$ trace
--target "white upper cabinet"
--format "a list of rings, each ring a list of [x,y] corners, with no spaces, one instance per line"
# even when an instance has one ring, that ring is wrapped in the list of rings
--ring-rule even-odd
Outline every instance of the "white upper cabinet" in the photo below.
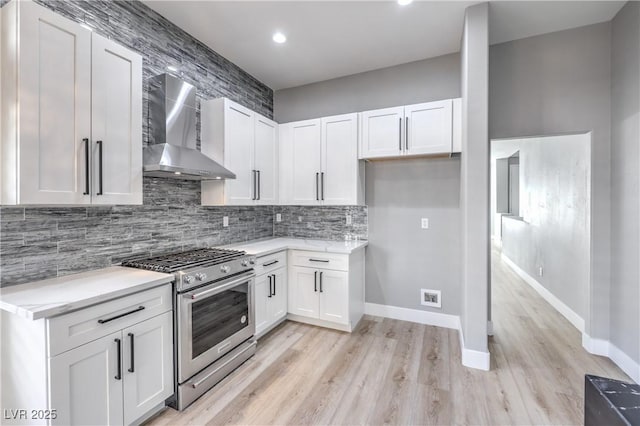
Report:
[[[142,204],[142,134],[142,57],[103,37],[94,34],[92,38],[92,106],[93,184],[93,204]]]
[[[347,114],[319,119],[288,123],[280,126],[281,159],[281,200],[283,204],[304,205],[350,205],[362,203],[363,199],[362,181],[364,172],[363,165],[359,163],[357,154],[358,114]]]
[[[404,107],[396,107],[364,112],[361,114],[362,132],[361,143],[361,158],[391,157],[401,155],[403,148],[403,133]]]
[[[140,204],[142,200],[142,77],[140,56],[111,42],[31,1],[14,1],[4,6],[2,16],[2,143],[2,204]],[[102,163],[98,156],[102,144]]]
[[[202,205],[235,205],[276,204],[278,199],[278,167],[277,124],[271,120],[256,113],[226,98],[221,98],[201,102],[202,127],[201,142],[201,152],[219,162],[236,175],[236,179],[230,179],[222,181],[202,181]]]
[[[361,123],[360,158],[367,159],[450,154],[454,152],[460,152],[458,141],[460,136],[459,99],[449,100],[444,100],[413,105],[369,111],[361,113]]]

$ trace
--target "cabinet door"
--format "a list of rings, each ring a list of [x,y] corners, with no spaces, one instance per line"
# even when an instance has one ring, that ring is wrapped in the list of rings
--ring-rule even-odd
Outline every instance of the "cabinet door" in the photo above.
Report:
[[[123,423],[123,393],[122,380],[115,378],[118,374],[118,338],[122,344],[122,332],[117,332],[58,355],[50,359],[50,389],[51,407],[57,409],[57,419],[52,423],[63,425],[115,425]]]
[[[124,340],[123,351],[124,424],[130,424],[172,395],[174,391],[173,364],[173,312],[171,311],[137,324],[123,330],[122,335]]]
[[[357,204],[358,176],[359,168],[358,163],[357,114],[348,114],[338,116],[322,118],[322,155],[321,198],[324,204],[335,205],[350,205]]]
[[[361,119],[362,133],[360,151],[360,158],[396,157],[402,155],[403,150],[404,128],[404,107],[396,107],[377,110],[368,111],[361,113]]]
[[[257,203],[272,205],[277,203],[278,199],[278,166],[277,123],[262,116],[256,114],[255,123],[255,168],[258,172],[258,198]]]
[[[258,335],[269,326],[270,317],[268,311],[270,303],[270,274],[263,274],[255,278],[255,296],[254,300],[255,308],[255,317],[256,329],[255,334]]]
[[[321,121],[318,119],[293,123],[290,130],[291,143],[290,145],[292,162],[291,166],[292,176],[291,203],[297,205],[320,204],[320,198],[321,146]]]
[[[85,156],[91,133],[91,32],[47,9],[32,2],[20,2],[19,45],[19,140],[19,204],[89,204],[91,200],[86,171],[89,166]]]
[[[288,286],[288,312],[297,315],[313,318],[319,318],[319,296],[317,279],[318,273],[316,269],[300,267],[291,267],[291,280]]]
[[[225,99],[224,112],[224,166],[236,174],[236,179],[225,180],[225,200],[227,205],[242,205],[253,204],[256,197],[254,183],[255,176],[254,171],[254,113],[250,110]]]
[[[320,270],[319,275],[320,303],[319,319],[344,324],[349,324],[349,292],[348,273],[344,272],[327,270]]]
[[[94,34],[92,38],[92,133],[93,155],[93,183],[92,200],[93,204],[142,204],[142,60],[141,56],[103,37]]]
[[[287,295],[288,293],[287,272],[286,268],[280,268],[272,273],[273,279],[273,294],[270,300],[269,313],[271,324],[287,315]]]
[[[406,151],[408,155],[419,155],[430,154],[451,153],[452,147],[452,99],[407,106],[405,106],[406,128]]]

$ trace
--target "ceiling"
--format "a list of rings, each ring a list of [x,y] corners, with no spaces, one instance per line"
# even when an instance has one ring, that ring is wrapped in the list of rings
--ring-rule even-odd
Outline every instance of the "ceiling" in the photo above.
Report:
[[[177,0],[141,0],[147,5],[273,89],[277,90],[447,54],[459,51],[465,9],[478,1],[418,1],[403,7],[392,1],[202,1]],[[610,20],[623,5],[622,1],[492,1],[491,5],[491,43],[497,43]],[[283,44],[275,44],[270,37],[277,31],[283,32],[289,40]]]

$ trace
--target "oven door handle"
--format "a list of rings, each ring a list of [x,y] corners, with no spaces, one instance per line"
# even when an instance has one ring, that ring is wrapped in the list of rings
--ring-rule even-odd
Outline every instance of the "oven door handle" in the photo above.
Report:
[[[209,296],[214,295],[221,292],[233,287],[254,277],[254,273],[252,273],[243,275],[236,279],[228,283],[205,290],[197,292],[183,294],[183,297],[191,300],[195,300],[205,296]]]

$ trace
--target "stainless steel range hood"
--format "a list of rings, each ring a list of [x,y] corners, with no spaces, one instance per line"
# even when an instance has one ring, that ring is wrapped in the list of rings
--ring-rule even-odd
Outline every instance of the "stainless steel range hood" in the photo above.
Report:
[[[149,79],[149,124],[150,144],[143,150],[143,171],[145,176],[164,177],[195,180],[214,179],[235,179],[236,175],[196,149],[196,92],[195,87],[169,74],[162,74]]]

